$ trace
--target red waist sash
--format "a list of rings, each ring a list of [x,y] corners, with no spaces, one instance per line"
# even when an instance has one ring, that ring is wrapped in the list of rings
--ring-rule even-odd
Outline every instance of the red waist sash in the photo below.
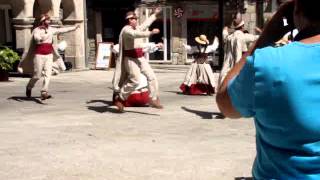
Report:
[[[53,47],[51,43],[44,43],[40,44],[37,44],[35,50],[35,54],[41,55],[45,55],[52,54],[53,50]]]
[[[144,53],[142,48],[135,48],[137,49],[125,50],[124,51],[124,56],[127,57],[135,58],[139,58],[144,56]]]

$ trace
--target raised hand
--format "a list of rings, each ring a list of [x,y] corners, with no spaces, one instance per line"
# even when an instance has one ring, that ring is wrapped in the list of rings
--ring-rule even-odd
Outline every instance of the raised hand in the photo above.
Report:
[[[151,31],[153,35],[154,34],[159,34],[160,32],[160,30],[156,28]]]
[[[162,49],[163,47],[163,43],[157,43],[156,46],[157,48]]]

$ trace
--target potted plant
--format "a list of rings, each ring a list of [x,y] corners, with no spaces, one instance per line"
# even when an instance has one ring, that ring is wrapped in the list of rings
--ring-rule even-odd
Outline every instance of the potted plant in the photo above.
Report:
[[[13,70],[13,67],[16,62],[17,64],[17,60],[18,62],[20,58],[18,54],[11,49],[7,47],[0,47],[0,81],[8,81],[9,75],[9,71]]]

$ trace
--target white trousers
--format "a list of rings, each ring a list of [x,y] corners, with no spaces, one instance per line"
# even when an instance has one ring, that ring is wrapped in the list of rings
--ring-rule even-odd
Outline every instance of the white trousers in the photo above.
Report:
[[[50,81],[52,73],[53,55],[51,54],[47,55],[35,55],[34,60],[34,72],[33,76],[30,80],[27,86],[28,89],[32,89],[38,80],[42,77],[43,77],[43,85],[41,91],[42,92],[48,92],[49,86]]]
[[[125,66],[125,70],[128,72],[129,76],[122,88],[121,87],[120,93],[120,97],[124,100],[126,100],[131,93],[136,90],[140,83],[141,77],[141,73],[145,75],[147,79],[148,83],[149,96],[152,100],[156,100],[157,99],[159,95],[159,91],[158,82],[156,78],[155,74],[149,63],[144,57],[140,58],[130,58],[126,57],[122,60],[124,60]]]

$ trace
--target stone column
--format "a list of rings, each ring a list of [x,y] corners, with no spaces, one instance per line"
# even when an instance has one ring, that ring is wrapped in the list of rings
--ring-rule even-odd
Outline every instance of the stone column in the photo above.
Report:
[[[16,33],[16,48],[22,48],[24,49],[28,47],[30,42],[31,37],[31,33],[34,21],[34,18],[14,18],[13,21],[14,26]]]
[[[103,27],[102,26],[102,19],[101,12],[99,11],[95,11],[95,21],[96,37],[96,44],[97,44],[103,41],[102,36]]]
[[[246,24],[245,25],[245,29],[247,29],[250,33],[254,34],[255,32],[255,28],[257,25],[256,7],[254,3],[248,3],[246,10],[246,13],[241,15],[243,16],[242,17]]]
[[[185,64],[186,62],[186,52],[183,46],[184,43],[186,43],[187,32],[185,26],[186,28],[186,6],[180,6],[180,4],[174,4],[173,7],[173,11],[178,8],[182,8],[184,11],[184,12],[183,16],[179,18],[175,16],[173,16],[171,26],[172,24],[172,36],[173,40],[172,57],[172,64]]]
[[[52,6],[53,6],[51,12],[51,17],[52,15],[51,20],[53,21],[57,21],[58,24],[60,20],[60,8],[61,0],[51,0]]]
[[[84,25],[83,20],[69,19],[64,20],[64,25],[80,25],[80,28],[72,32],[66,33],[64,36],[68,43],[68,47],[66,50],[65,55],[66,61],[70,61],[73,65],[74,70],[75,69],[84,69],[86,68],[85,61],[85,44],[84,29]]]
[[[6,41],[8,42],[12,42],[12,38],[11,34],[10,30],[11,32],[11,26],[9,16],[9,10],[7,7],[5,10],[5,20],[6,36]]]

